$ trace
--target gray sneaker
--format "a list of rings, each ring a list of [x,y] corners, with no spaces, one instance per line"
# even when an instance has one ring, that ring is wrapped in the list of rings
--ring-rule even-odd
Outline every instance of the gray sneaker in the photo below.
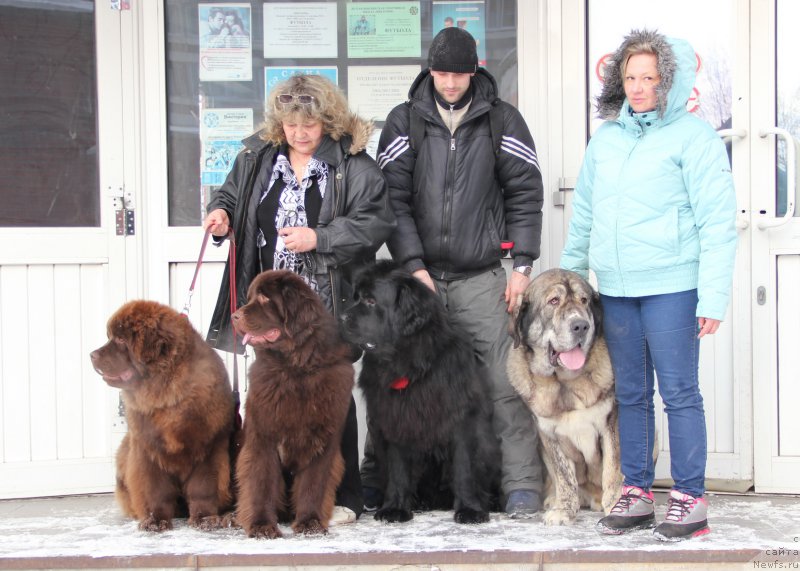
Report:
[[[667,513],[664,521],[656,527],[653,533],[656,538],[662,541],[678,541],[702,536],[711,532],[707,522],[708,501],[703,497],[697,498],[673,489],[669,494]]]
[[[635,529],[651,528],[655,525],[654,506],[654,498],[651,492],[635,486],[623,486],[621,495],[609,514],[597,522],[596,528],[600,533],[612,535],[619,535]]]

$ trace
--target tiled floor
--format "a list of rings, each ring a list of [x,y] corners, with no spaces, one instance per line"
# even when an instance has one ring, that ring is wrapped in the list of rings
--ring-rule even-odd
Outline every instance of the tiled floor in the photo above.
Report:
[[[800,498],[780,496],[710,495],[712,533],[701,539],[670,545],[655,541],[649,532],[642,531],[621,537],[600,536],[593,530],[598,513],[583,511],[573,527],[546,527],[539,518],[519,522],[497,513],[487,525],[470,526],[454,524],[451,512],[418,513],[410,523],[394,525],[378,523],[369,514],[352,524],[332,528],[326,537],[293,537],[286,526],[284,540],[249,540],[240,529],[201,533],[177,519],[173,531],[157,534],[139,532],[135,522],[123,517],[110,494],[78,497],[0,501],[0,569],[144,568],[246,568],[291,567],[295,569],[354,568],[393,569],[402,565],[446,569],[552,569],[593,568],[600,569],[771,568],[800,569]],[[659,506],[656,516],[663,517],[664,493],[657,495]],[[779,562],[785,566],[763,566]]]

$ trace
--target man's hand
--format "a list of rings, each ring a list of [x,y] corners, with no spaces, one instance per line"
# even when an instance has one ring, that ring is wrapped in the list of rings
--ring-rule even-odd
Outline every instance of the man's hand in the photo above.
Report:
[[[721,321],[719,320],[701,317],[698,317],[698,338],[702,338],[705,334],[712,334],[716,333],[720,325]]]
[[[317,237],[316,233],[313,229],[305,227],[286,227],[279,230],[278,233],[283,239],[287,249],[292,252],[301,253],[308,252],[316,249],[317,243]]]
[[[521,296],[530,282],[530,278],[517,271],[512,271],[510,279],[508,280],[505,292],[505,301],[508,305],[507,313],[512,313],[514,309],[518,304]]]
[[[435,293],[437,293],[436,287],[429,273],[426,269],[420,269],[413,272],[413,276],[420,281]]]
[[[204,220],[203,227],[204,231],[210,229],[212,235],[220,237],[224,236],[228,234],[230,222],[227,212],[223,209],[216,209],[207,215],[206,219]]]

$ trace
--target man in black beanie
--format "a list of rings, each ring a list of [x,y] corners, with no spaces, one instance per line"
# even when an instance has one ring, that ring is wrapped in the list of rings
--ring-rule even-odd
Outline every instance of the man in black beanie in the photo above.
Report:
[[[399,224],[388,243],[393,258],[441,296],[452,318],[472,336],[476,349],[490,369],[494,412],[494,426],[503,451],[502,482],[506,512],[513,517],[529,517],[541,508],[542,470],[537,448],[538,436],[531,415],[507,379],[505,365],[511,340],[507,332],[508,315],[529,283],[532,263],[539,257],[542,222],[543,184],[533,140],[522,116],[514,107],[498,98],[496,80],[479,66],[475,39],[465,29],[450,27],[442,29],[433,40],[428,53],[428,67],[412,83],[408,101],[395,107],[388,116],[380,138],[377,160],[389,184],[389,194]],[[366,503],[380,503],[381,482],[369,451],[361,467]],[[510,249],[514,267],[508,280],[500,262],[504,250]]]

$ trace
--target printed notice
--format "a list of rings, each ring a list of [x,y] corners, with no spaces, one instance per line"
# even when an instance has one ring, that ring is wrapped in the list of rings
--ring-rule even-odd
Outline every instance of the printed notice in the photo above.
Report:
[[[337,3],[325,2],[302,2],[300,3],[264,3],[264,59],[277,58],[338,58],[337,29]]]
[[[391,58],[410,57],[417,58],[421,56],[420,13],[419,1],[413,2],[347,2],[347,41],[349,58]]]
[[[217,186],[222,185],[238,153],[243,147],[241,140],[253,132],[253,112],[251,108],[211,108],[202,110],[200,130],[202,150],[201,177],[201,184],[205,186]]]
[[[431,29],[434,37],[442,28],[456,26],[466,30],[475,38],[479,63],[482,67],[486,65],[485,26],[485,0],[462,0],[458,1],[444,0],[432,0],[432,24]]]
[[[348,68],[348,99],[352,110],[365,119],[376,121],[385,121],[388,114],[394,107],[407,99],[410,86],[421,70],[420,65],[410,65],[406,66],[352,66]]]
[[[252,81],[251,18],[251,8],[249,4],[198,4],[199,24],[199,81]]]

